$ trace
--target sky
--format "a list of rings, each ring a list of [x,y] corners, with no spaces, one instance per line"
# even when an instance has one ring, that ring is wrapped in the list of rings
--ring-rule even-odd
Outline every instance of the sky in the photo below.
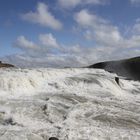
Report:
[[[11,63],[17,66],[24,67],[67,67],[71,66],[73,67],[86,66],[97,62],[104,61],[120,59],[138,56],[140,55],[140,0],[0,0],[0,59],[6,62]]]

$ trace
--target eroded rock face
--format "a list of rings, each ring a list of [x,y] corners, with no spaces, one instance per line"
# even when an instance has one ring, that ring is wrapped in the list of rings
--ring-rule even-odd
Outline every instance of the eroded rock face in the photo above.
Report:
[[[0,61],[0,68],[4,68],[15,67],[14,65],[5,63],[2,63],[2,61]]]
[[[116,61],[110,61],[97,63],[92,65],[88,66],[88,68],[96,68],[103,69],[110,72],[116,73],[117,75],[125,77],[129,79],[135,80],[139,80],[140,82],[140,57],[136,57],[134,58],[128,59]]]

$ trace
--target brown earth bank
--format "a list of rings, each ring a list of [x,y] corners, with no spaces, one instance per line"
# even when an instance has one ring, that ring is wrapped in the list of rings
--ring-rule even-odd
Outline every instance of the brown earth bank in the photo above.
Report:
[[[16,67],[14,65],[6,63],[2,63],[2,61],[0,61],[0,68],[5,68]]]
[[[136,57],[127,59],[115,61],[109,61],[97,63],[89,66],[86,68],[94,68],[103,69],[110,72],[115,73],[120,76],[126,77],[127,79],[136,80],[140,81],[140,57]]]

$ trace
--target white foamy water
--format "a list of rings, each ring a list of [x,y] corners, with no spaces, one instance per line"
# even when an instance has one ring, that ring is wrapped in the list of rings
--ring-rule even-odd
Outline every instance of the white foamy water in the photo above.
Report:
[[[49,140],[50,137],[56,137],[60,140],[140,140],[140,83],[135,81],[131,81],[120,79],[120,86],[115,81],[115,74],[111,74],[103,70],[91,69],[21,69],[1,69],[0,72],[0,140]]]

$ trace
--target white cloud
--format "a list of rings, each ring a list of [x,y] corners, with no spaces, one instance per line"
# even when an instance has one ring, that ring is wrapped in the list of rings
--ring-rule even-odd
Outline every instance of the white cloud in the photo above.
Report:
[[[136,56],[140,54],[140,35],[134,33],[130,36],[126,38],[122,34],[117,27],[117,26],[112,25],[108,20],[103,19],[103,18],[91,13],[87,10],[81,10],[81,11],[75,14],[74,18],[81,30],[80,35],[82,32],[84,36],[89,40],[94,42],[92,47],[82,46],[77,43],[78,44],[72,45],[66,45],[61,42],[58,42],[54,36],[50,33],[46,34],[40,34],[38,38],[38,43],[33,42],[28,40],[23,36],[18,37],[16,43],[16,47],[22,48],[25,52],[22,54],[11,56],[4,58],[7,62],[12,63],[18,66],[33,67],[62,67],[69,66],[76,67],[85,66],[98,62],[102,61],[119,59],[131,57]],[[134,30],[139,23],[138,19],[132,28],[131,27],[131,32],[134,32]]]
[[[139,18],[133,26],[134,27],[129,27],[131,31],[130,35],[126,37],[120,32],[118,27],[112,24],[107,20],[99,16],[94,13],[91,13],[85,9],[75,14],[74,18],[77,23],[78,29],[79,34],[80,32],[80,38],[82,33],[86,39],[93,42],[93,46],[89,47],[90,46],[83,46],[78,44],[82,44],[82,41],[77,44],[72,44],[66,45],[61,42],[57,41],[57,39],[51,33],[45,34],[40,34],[38,37],[38,43],[36,43],[27,39],[23,36],[18,37],[16,43],[16,47],[23,49],[23,54],[20,54],[4,58],[7,62],[12,63],[18,66],[39,67],[58,67],[73,66],[71,67],[86,66],[98,62],[102,61],[120,59],[140,55],[140,32],[135,33],[139,28]],[[85,40],[86,44],[90,43]]]
[[[21,15],[22,19],[33,23],[40,24],[42,26],[49,27],[53,29],[56,29],[57,30],[62,28],[62,23],[58,20],[50,13],[48,8],[46,4],[40,2],[39,4],[38,2],[37,9],[35,12],[32,12],[32,11],[22,15],[22,17]]]
[[[93,37],[92,31],[88,30],[87,29],[84,33],[84,37],[88,40],[91,41],[89,40],[93,40],[94,36]]]
[[[140,2],[140,0],[131,0],[129,1],[133,4],[139,4]]]
[[[124,39],[124,42],[123,40],[122,45],[124,45],[124,47],[129,48],[135,49],[136,47],[136,49],[140,47],[140,35],[133,35],[132,37],[128,39]]]
[[[33,42],[27,39],[25,39],[27,38],[23,36],[19,36],[15,42],[14,45],[14,47],[21,49],[28,55],[34,57],[40,57],[38,56],[44,57],[48,55],[48,54],[52,54],[57,51],[57,52],[61,51],[62,47],[61,49],[55,38],[51,33],[47,33],[49,34],[40,34],[38,38],[38,43]]]
[[[15,64],[16,66],[25,67],[64,67],[68,66],[73,67],[88,66],[88,65],[102,61],[117,59],[125,58],[135,56],[139,54],[140,54],[140,50],[138,46],[138,42],[140,42],[140,36],[138,40],[138,38],[134,38],[131,40],[127,41],[122,45],[128,45],[131,47],[127,48],[121,46],[115,47],[107,46],[103,46],[85,47],[80,46],[79,44],[71,46],[65,46],[63,43],[63,47],[60,46],[62,50],[58,53],[57,54],[50,51],[49,53],[47,49],[45,49],[41,48],[36,51],[35,49],[27,53],[26,52],[24,53],[6,57],[2,59],[9,63]],[[131,48],[135,46],[137,48],[131,49]]]
[[[92,14],[86,9],[84,9],[79,12],[75,14],[74,18],[79,25],[85,27],[97,27],[99,23],[100,24],[107,24],[108,22],[108,21],[103,19],[99,17],[94,14]]]
[[[122,33],[119,30],[117,26],[113,25],[107,20],[94,14],[92,14],[87,10],[85,9],[75,14],[74,18],[78,25],[79,28],[79,26],[81,27],[81,31],[86,39],[91,41],[96,42],[96,46],[95,46],[86,54],[91,55],[89,59],[90,62],[90,58],[98,61],[102,60],[119,59],[126,57],[128,57],[135,56],[140,54],[140,48],[139,50],[140,44],[140,39],[139,24],[139,20],[137,20],[136,24],[132,27],[131,32],[133,31],[129,37],[124,37]],[[93,58],[92,55],[95,55],[98,59]],[[136,32],[137,29],[137,34]]]
[[[15,47],[17,47],[23,49],[36,49],[37,47],[37,45],[33,43],[33,42],[28,40],[23,36],[19,36],[16,41],[15,43]]]
[[[95,38],[96,42],[102,45],[114,46],[118,45],[118,43],[122,41],[122,37],[118,30],[116,29],[118,28],[113,27],[115,28],[108,27],[110,26],[106,26],[101,28],[96,30],[95,28]]]
[[[59,46],[56,40],[51,33],[47,34],[43,34],[39,35],[39,39],[42,44],[48,47],[51,47],[58,48]]]
[[[100,57],[95,58],[98,53],[99,52],[95,50],[98,48],[89,48],[81,47],[79,44],[67,46],[65,44],[57,45],[59,44],[55,38],[51,33],[48,34],[43,34],[39,35],[39,42],[38,44],[34,42],[28,40],[23,36],[18,37],[15,44],[16,44],[16,47],[20,48],[24,51],[23,54],[19,54],[11,56],[4,58],[7,62],[14,64],[17,66],[28,67],[58,67],[73,66],[75,67],[80,66],[84,66],[91,63],[92,61]],[[57,54],[56,52],[55,50],[57,50]],[[96,56],[95,54],[96,52]]]
[[[116,26],[112,26],[109,22],[109,21],[102,18],[94,14],[92,14],[87,10],[85,9],[75,14],[74,18],[78,24],[79,25],[84,29],[85,29],[85,34],[86,38],[90,38],[91,40],[92,36],[96,42],[102,45],[114,45],[122,40],[122,37],[117,27]]]
[[[69,8],[75,7],[79,5],[84,5],[91,4],[95,5],[104,4],[108,1],[106,0],[58,0],[59,3],[62,7]]]
[[[59,4],[64,7],[74,7],[80,3],[82,1],[80,0],[59,0]]]
[[[136,22],[136,25],[135,23],[132,29],[133,33],[136,34],[140,34],[140,23],[139,18]]]

